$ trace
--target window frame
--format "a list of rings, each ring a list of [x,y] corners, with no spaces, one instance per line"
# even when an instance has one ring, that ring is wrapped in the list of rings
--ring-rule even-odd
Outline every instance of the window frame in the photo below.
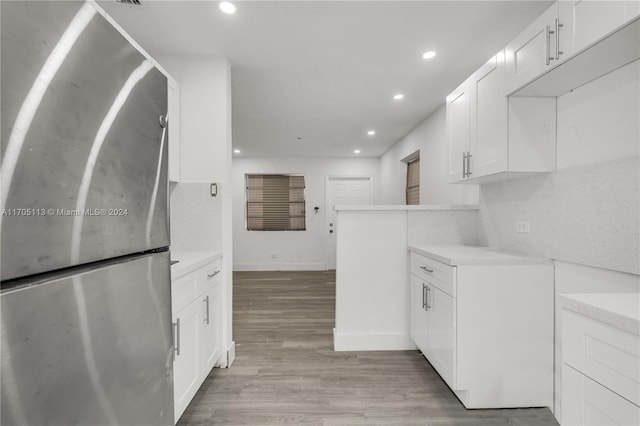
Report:
[[[411,155],[410,158],[405,159],[406,165],[405,188],[405,205],[420,205],[420,165],[419,167],[420,157],[419,152],[418,152]],[[417,174],[418,184],[414,186],[409,186],[410,169],[411,165],[417,163],[418,163],[417,170]],[[409,190],[417,187],[417,204],[409,204]]]
[[[244,173],[244,191],[245,197],[244,201],[245,221],[244,230],[250,232],[304,232],[307,230],[306,211],[306,181],[304,173]],[[303,200],[299,202],[294,201],[293,203],[301,203],[303,207],[303,214],[300,216],[291,216],[289,213],[289,220],[292,217],[302,217],[305,226],[301,229],[249,229],[249,203],[259,203],[257,202],[250,202],[248,194],[249,186],[249,176],[275,176],[298,177],[303,177],[304,187],[302,187]]]

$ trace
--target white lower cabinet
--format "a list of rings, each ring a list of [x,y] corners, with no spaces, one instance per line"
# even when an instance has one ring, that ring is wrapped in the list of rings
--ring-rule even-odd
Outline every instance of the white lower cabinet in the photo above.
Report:
[[[220,296],[219,298],[220,288],[218,284],[210,289],[202,296],[200,322],[201,356],[201,363],[200,376],[206,376],[216,364],[219,359],[221,354],[220,329]]]
[[[411,253],[411,337],[430,363],[465,406],[471,408],[551,407],[553,398],[553,268],[550,264],[495,265],[463,265],[451,266],[417,254]]]
[[[216,260],[172,281],[172,298],[174,337],[174,415],[176,424],[179,419],[212,369],[218,362],[222,354],[221,346],[221,329],[220,260]]]
[[[427,305],[428,311],[427,325],[429,338],[426,356],[447,383],[456,383],[456,348],[455,335],[456,311],[456,299],[432,285],[427,284]]]
[[[604,323],[567,310],[562,311],[562,364],[561,401],[562,425],[578,426],[583,425],[640,425],[640,337]]]
[[[196,300],[173,315],[175,352],[174,367],[174,402],[175,420],[177,421],[186,408],[198,389],[200,385],[199,379],[200,373],[198,369],[198,353],[200,337],[199,334],[199,319],[198,304]]]

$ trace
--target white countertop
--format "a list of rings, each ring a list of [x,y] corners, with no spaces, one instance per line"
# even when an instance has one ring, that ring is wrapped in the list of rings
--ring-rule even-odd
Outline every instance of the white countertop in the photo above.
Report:
[[[337,205],[333,208],[337,211],[432,211],[455,210],[478,210],[478,205],[388,205],[378,204],[376,205]]]
[[[550,259],[528,257],[501,252],[496,249],[488,247],[452,246],[408,245],[409,250],[416,253],[451,266],[464,265],[519,265],[552,264]]]
[[[561,307],[591,318],[611,325],[618,328],[636,335],[640,335],[640,293],[574,293],[570,294],[557,294],[557,302]]]
[[[179,262],[171,266],[171,274],[173,280],[189,273],[210,262],[222,257],[222,252],[208,251],[179,251],[171,250],[171,260],[179,260]]]

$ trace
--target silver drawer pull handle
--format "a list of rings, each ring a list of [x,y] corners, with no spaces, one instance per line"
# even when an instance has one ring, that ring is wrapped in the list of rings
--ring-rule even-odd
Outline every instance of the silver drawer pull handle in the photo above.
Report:
[[[433,273],[435,271],[432,269],[430,269],[424,266],[420,266],[420,270],[421,269],[429,273]]]
[[[212,273],[207,275],[208,280],[209,279],[212,278],[217,275],[220,271],[218,271],[220,270],[216,271]]]

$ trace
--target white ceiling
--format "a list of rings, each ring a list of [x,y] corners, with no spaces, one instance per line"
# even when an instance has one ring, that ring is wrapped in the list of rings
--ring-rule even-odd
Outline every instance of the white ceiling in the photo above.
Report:
[[[242,156],[354,156],[353,149],[361,149],[361,156],[379,156],[443,103],[445,96],[539,15],[551,2],[541,1],[238,1],[236,15],[226,15],[220,11],[216,1],[142,1],[144,6],[128,6],[112,1],[100,1],[101,6],[152,55],[169,54],[227,56],[232,63],[233,146],[242,150]],[[420,55],[427,50],[438,51],[435,59],[423,60]],[[393,93],[405,93],[404,101],[393,101]],[[376,135],[372,137],[365,134],[368,129],[375,129]]]

